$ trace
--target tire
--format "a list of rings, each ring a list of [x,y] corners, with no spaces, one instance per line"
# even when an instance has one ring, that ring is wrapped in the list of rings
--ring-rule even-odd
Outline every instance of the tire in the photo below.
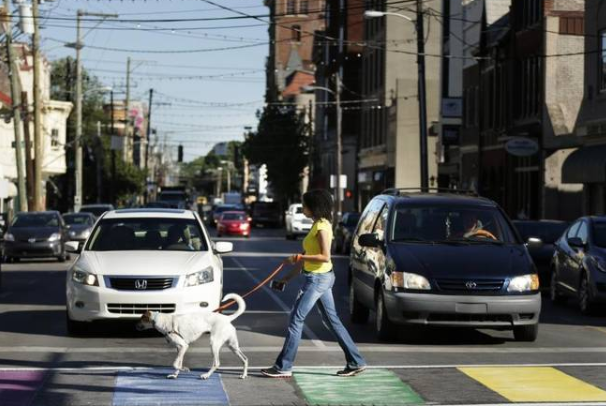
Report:
[[[357,324],[363,324],[367,323],[369,316],[369,309],[360,303],[355,292],[353,280],[350,284],[349,295],[349,305],[350,319],[352,323]]]
[[[586,274],[582,274],[579,286],[577,299],[580,311],[584,315],[591,315],[595,314],[596,307],[592,300],[591,293],[589,287],[589,283]]]
[[[538,323],[538,324],[515,327],[513,331],[514,337],[516,341],[525,342],[532,342],[536,341],[538,334],[539,327]]]
[[[551,274],[551,275],[550,298],[553,303],[560,304],[566,302],[566,298],[560,291],[559,293],[557,282],[557,274],[555,270],[553,270]]]
[[[66,311],[66,324],[67,332],[69,336],[81,336],[85,335],[88,331],[90,323],[75,321],[70,318],[68,313]]]
[[[375,328],[377,337],[381,341],[389,341],[394,339],[396,330],[394,325],[388,317],[385,306],[384,299],[384,295],[381,289],[377,297],[376,306],[376,315]]]
[[[57,257],[58,261],[58,262],[62,263],[66,262],[67,258],[67,256],[65,253]]]

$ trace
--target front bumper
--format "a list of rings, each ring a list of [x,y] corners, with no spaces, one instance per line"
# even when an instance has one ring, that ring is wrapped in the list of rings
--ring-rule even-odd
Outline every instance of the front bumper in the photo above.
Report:
[[[242,229],[238,227],[227,227],[219,225],[217,229],[217,232],[222,234],[225,235],[231,235],[246,236],[250,235],[250,227],[248,227],[244,229]]]
[[[182,287],[181,280],[176,287],[163,290],[145,291],[118,290],[101,286],[89,286],[77,283],[69,279],[66,286],[66,298],[69,317],[75,321],[116,320],[136,320],[147,310],[178,314],[190,313],[201,310],[211,311],[219,307],[222,293],[222,286],[220,280],[193,287]],[[103,285],[103,278],[101,277],[99,283]],[[201,306],[201,303],[206,303],[206,306]]]
[[[60,256],[63,252],[61,241],[51,241],[53,242],[45,241],[32,243],[16,241],[17,242],[12,242],[4,241],[4,255],[8,257],[23,258],[39,258]]]
[[[312,224],[293,223],[291,228],[293,234],[301,235],[305,235],[306,234],[311,230],[312,226]]]
[[[477,296],[465,295],[444,295],[424,293],[409,293],[386,291],[385,295],[386,309],[390,319],[395,322],[400,324],[484,328],[511,328],[515,326],[533,325],[538,323],[541,307],[541,297],[540,293],[525,295]]]

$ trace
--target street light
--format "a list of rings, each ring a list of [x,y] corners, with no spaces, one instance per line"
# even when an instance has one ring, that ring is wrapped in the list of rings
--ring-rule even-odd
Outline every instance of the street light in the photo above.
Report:
[[[422,2],[418,0],[416,2],[417,7],[416,12],[417,16],[416,21],[405,15],[398,13],[373,10],[366,10],[363,15],[367,18],[374,18],[386,16],[397,16],[415,24],[417,40],[418,87],[419,121],[420,153],[420,184],[423,191],[428,190],[428,158],[427,135],[426,89],[425,76],[424,30],[423,23]]]
[[[336,111],[336,126],[337,124],[336,133],[336,174],[335,178],[336,194],[336,200],[334,220],[337,222],[342,211],[341,181],[342,165],[342,156],[341,152],[342,148],[342,112],[340,100],[341,88],[340,77],[337,72],[335,75],[335,81],[336,91],[326,87],[318,86],[304,86],[300,89],[304,91],[323,90],[333,95],[335,99]]]

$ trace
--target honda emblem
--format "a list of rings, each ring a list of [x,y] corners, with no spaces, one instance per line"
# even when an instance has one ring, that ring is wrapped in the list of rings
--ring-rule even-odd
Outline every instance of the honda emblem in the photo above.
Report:
[[[140,279],[135,281],[135,288],[138,290],[145,290],[147,287],[147,280]]]

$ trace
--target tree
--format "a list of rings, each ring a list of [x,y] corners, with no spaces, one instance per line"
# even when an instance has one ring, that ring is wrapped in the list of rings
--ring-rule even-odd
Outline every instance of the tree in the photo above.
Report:
[[[259,121],[257,131],[248,134],[242,148],[244,154],[252,164],[260,165],[266,163],[268,180],[279,200],[286,201],[300,198],[300,184],[303,172],[308,163],[309,155],[309,139],[307,135],[307,127],[300,113],[294,108],[277,108],[273,106],[266,106],[262,113],[258,113]]]

